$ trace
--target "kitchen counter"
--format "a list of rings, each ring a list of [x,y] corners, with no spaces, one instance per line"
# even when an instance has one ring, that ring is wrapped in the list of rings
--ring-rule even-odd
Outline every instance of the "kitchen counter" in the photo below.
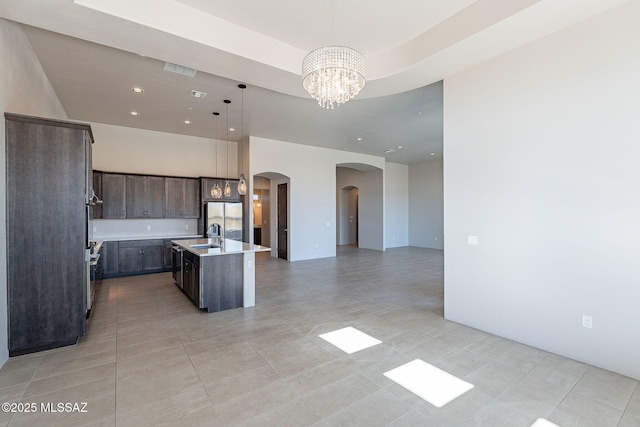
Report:
[[[200,308],[212,312],[242,307],[255,307],[255,252],[271,251],[268,247],[228,239],[212,238],[196,238],[182,240],[172,240],[172,243],[182,249],[180,272],[181,276],[176,282],[189,298]]]
[[[94,234],[94,241],[120,241],[137,240],[141,240],[166,239],[170,239],[174,240],[181,239],[198,239],[202,235],[181,235],[174,233],[175,234],[147,235],[134,235],[112,236],[100,236],[96,237]]]
[[[195,238],[197,239],[176,240],[172,240],[172,243],[183,248],[183,249],[200,256],[210,256],[230,254],[234,253],[263,252],[270,251],[271,249],[267,247],[228,239],[210,238]],[[210,245],[215,247],[202,247],[200,246]]]

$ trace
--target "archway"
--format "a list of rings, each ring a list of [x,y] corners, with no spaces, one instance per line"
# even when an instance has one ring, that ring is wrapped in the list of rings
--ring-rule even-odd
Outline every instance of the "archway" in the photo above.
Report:
[[[353,186],[349,186],[340,189],[339,202],[337,208],[338,209],[337,232],[336,240],[338,245],[353,245],[358,246],[358,236],[359,232],[358,228],[358,209],[359,189]]]
[[[277,172],[262,172],[253,175],[253,191],[252,196],[253,204],[251,212],[252,223],[252,241],[256,244],[256,238],[259,234],[261,244],[271,248],[271,256],[290,260],[290,244],[289,219],[290,215],[288,189],[290,184],[290,178]],[[283,189],[287,190],[283,194]]]
[[[349,241],[348,233],[356,233],[355,238],[352,237],[353,242],[357,241],[359,248],[371,249],[384,251],[384,171],[380,168],[365,164],[344,163],[336,165],[336,244],[348,244],[340,242]]]

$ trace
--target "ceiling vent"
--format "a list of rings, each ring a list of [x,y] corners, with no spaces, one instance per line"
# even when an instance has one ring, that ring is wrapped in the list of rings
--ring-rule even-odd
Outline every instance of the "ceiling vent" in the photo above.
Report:
[[[173,63],[165,62],[163,69],[164,70],[191,77],[195,76],[197,70],[192,68],[187,67]]]
[[[201,99],[205,97],[207,94],[207,93],[195,90],[192,90],[190,94],[194,97],[197,98]]]

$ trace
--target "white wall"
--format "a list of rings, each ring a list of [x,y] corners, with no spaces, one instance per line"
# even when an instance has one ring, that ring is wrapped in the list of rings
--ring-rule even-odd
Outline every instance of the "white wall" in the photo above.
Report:
[[[26,36],[18,24],[0,18],[0,86],[0,111],[59,119],[67,119],[67,115],[43,70]],[[0,256],[0,367],[8,360],[7,305],[6,257]],[[6,254],[6,174],[2,172],[0,176],[0,214],[2,218],[2,227],[0,227],[0,254]],[[3,116],[0,122],[0,132],[2,144],[0,151],[0,162],[3,166],[3,171],[6,163],[5,132],[5,122]]]
[[[227,142],[211,139],[96,123],[91,123],[95,141],[93,148],[93,169],[114,172],[194,177],[205,176],[238,178],[237,143],[229,142],[228,176],[227,172]],[[94,239],[108,239],[140,237],[158,237],[203,234],[197,227],[197,220],[168,219],[119,219],[115,220],[94,220]]]
[[[250,162],[252,175],[268,172],[277,172],[290,178],[289,195],[290,200],[289,209],[289,252],[291,261],[336,256],[336,165],[344,163],[358,163],[367,164],[384,170],[385,166],[384,158],[303,145],[255,137],[251,137]],[[271,192],[274,196],[272,205],[275,205],[275,193]]]
[[[238,178],[237,143],[229,142],[229,169],[227,175],[227,142],[211,139],[103,124],[99,123],[91,123],[95,141],[93,148],[93,169],[115,172],[195,177],[205,176]],[[215,161],[217,144],[217,162]]]
[[[339,167],[335,169],[336,171],[336,185],[334,197],[339,194],[340,189],[351,186],[358,188],[358,210],[358,246],[365,249],[384,250],[384,203],[383,196],[384,192],[383,181],[383,170],[376,170],[364,172],[349,168]]]
[[[636,328],[640,323],[640,169],[637,164],[640,157],[640,85],[637,80],[640,73],[640,2],[631,2],[444,80],[445,318],[640,379],[640,342]],[[593,330],[581,327],[582,315],[593,317]],[[478,235],[478,246],[467,246],[467,235]]]
[[[410,215],[409,211],[411,190],[409,175],[409,166],[387,162],[385,172],[385,247],[388,248],[409,246]]]
[[[412,196],[409,200],[409,228],[411,232],[409,239],[409,246],[444,249],[443,188],[443,161],[435,160],[409,166],[409,191]]]

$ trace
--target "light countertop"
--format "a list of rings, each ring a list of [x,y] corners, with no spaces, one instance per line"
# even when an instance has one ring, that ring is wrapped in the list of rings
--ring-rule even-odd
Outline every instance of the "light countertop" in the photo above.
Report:
[[[227,239],[222,240],[218,238],[194,238],[196,239],[176,240],[172,240],[173,243],[192,253],[201,256],[233,254],[251,252],[261,252],[270,251],[271,248],[259,245]],[[194,246],[201,246],[204,245],[211,245],[215,247],[199,248]]]
[[[174,234],[156,235],[134,236],[136,235],[122,236],[102,236],[98,237],[94,236],[94,241],[116,241],[139,240],[155,240],[170,239],[174,240],[181,239],[196,239],[202,236],[194,234],[186,235],[182,235],[175,233]]]

